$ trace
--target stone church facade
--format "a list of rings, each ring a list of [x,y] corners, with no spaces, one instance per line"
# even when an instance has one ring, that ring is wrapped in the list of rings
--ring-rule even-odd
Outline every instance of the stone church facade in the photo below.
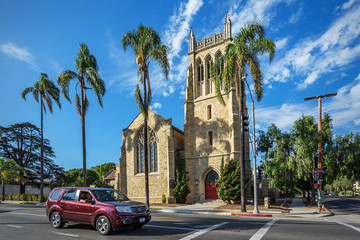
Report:
[[[185,116],[184,132],[174,127],[171,119],[166,119],[151,111],[149,117],[149,161],[151,170],[149,176],[150,202],[161,202],[161,197],[164,193],[168,203],[176,202],[173,193],[173,183],[175,179],[175,167],[176,155],[180,156],[185,160],[189,178],[189,185],[191,192],[188,196],[187,202],[191,203],[206,199],[217,198],[216,189],[214,185],[215,180],[219,178],[222,157],[225,163],[232,159],[238,160],[240,156],[240,133],[239,108],[236,98],[235,87],[231,88],[230,92],[222,94],[226,104],[222,105],[215,96],[215,87],[210,78],[210,65],[215,62],[217,57],[224,53],[226,45],[232,40],[231,27],[231,21],[226,13],[223,32],[219,34],[214,34],[210,37],[197,42],[193,30],[190,30],[189,41],[189,61],[188,74],[186,82],[186,98],[184,106]],[[128,128],[123,130],[123,145],[121,149],[121,155],[120,162],[117,168],[117,180],[119,190],[133,200],[145,201],[144,173],[139,165],[139,159],[144,158],[141,154],[141,135],[143,120],[142,115],[138,115]],[[248,140],[245,143],[245,170],[249,178],[250,175],[249,144]],[[244,139],[248,139],[247,134]]]

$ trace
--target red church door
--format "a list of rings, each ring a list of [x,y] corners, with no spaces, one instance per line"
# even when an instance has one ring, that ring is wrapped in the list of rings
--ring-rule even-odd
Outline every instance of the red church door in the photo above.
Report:
[[[215,185],[215,180],[218,180],[219,178],[218,174],[214,171],[212,171],[214,170],[210,171],[206,177],[205,188],[205,199],[218,199],[218,197]]]

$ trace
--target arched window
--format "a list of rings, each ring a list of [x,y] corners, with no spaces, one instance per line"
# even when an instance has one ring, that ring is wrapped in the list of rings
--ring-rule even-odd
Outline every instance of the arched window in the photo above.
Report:
[[[201,96],[202,94],[202,88],[204,80],[204,66],[200,58],[197,62],[197,97]]]
[[[206,90],[206,94],[208,94],[212,93],[212,84],[211,77],[211,73],[210,69],[211,71],[212,60],[210,56],[209,55],[206,59],[206,84],[205,82]]]
[[[157,172],[158,170],[158,166],[157,147],[157,143],[156,136],[154,130],[149,127],[148,128],[148,154],[149,172]],[[139,132],[138,137],[136,143],[136,172],[139,173],[144,173],[145,168],[144,161],[144,140],[143,127]]]

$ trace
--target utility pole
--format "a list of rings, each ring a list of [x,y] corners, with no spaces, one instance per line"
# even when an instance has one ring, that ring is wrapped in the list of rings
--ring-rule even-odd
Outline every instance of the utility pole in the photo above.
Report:
[[[252,104],[252,115],[253,139],[252,143],[253,157],[253,173],[254,191],[254,208],[253,213],[255,214],[259,214],[258,206],[258,202],[257,183],[256,164],[256,155],[255,128],[255,115],[254,102],[251,90],[247,81],[246,76],[247,76],[246,74],[244,80],[247,86],[250,93]]]
[[[328,97],[333,97],[337,95],[337,93],[331,93],[333,94],[328,94],[315,96],[306,98],[304,99],[305,101],[309,100],[318,99],[318,132],[320,137],[318,145],[318,168],[321,169],[322,167],[322,143],[321,139],[322,125],[322,99]],[[320,198],[320,193],[323,189],[322,179],[321,181],[320,179],[318,183],[320,187],[318,191],[319,200]],[[320,204],[319,206],[319,210],[321,211]],[[320,202],[321,201],[318,201],[318,205]]]

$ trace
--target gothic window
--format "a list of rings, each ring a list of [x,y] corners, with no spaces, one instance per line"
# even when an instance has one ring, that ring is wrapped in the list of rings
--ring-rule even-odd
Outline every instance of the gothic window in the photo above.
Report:
[[[204,66],[201,60],[199,59],[197,63],[197,97],[198,97],[202,95],[202,87],[204,80]]]
[[[157,172],[158,170],[158,164],[157,147],[157,143],[156,136],[154,130],[148,127],[148,156],[149,172]],[[145,168],[144,161],[144,140],[143,127],[139,132],[138,137],[136,143],[136,172],[139,173],[144,173]]]
[[[211,131],[208,132],[209,145],[212,146],[213,144],[213,132]]]
[[[211,66],[212,64],[211,57],[209,56],[206,61],[206,94],[208,94],[212,93],[212,89],[211,72]]]

